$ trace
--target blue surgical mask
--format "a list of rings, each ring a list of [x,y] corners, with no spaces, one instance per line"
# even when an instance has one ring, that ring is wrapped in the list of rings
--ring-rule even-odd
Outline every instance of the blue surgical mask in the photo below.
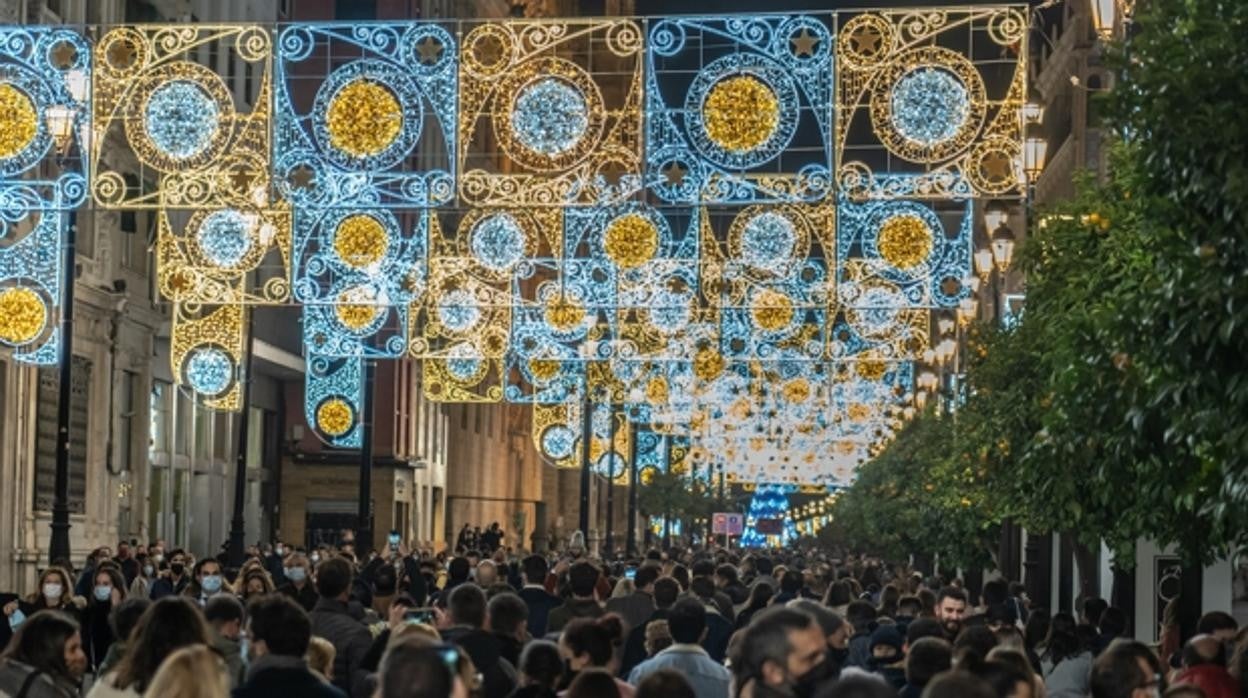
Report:
[[[207,575],[202,578],[201,585],[204,591],[210,594],[214,594],[221,590],[222,584],[222,577],[219,575]]]
[[[301,582],[305,580],[307,573],[305,568],[301,567],[292,567],[285,570],[285,576],[290,580],[294,582]]]
[[[103,602],[111,600],[112,588],[110,585],[97,585],[94,589],[94,596],[97,601]]]
[[[10,628],[15,630],[23,623],[26,618],[23,612],[18,608],[9,616],[8,620]]]

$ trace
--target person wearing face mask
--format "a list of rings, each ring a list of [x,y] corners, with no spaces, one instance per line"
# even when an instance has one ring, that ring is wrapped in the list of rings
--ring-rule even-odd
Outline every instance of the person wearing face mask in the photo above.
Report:
[[[139,571],[129,586],[128,595],[134,597],[150,598],[151,587],[156,578],[157,569],[149,556],[145,554],[138,554],[135,560],[139,567]]]
[[[220,564],[214,558],[205,558],[197,563],[193,569],[192,580],[187,586],[183,595],[197,602],[201,607],[205,605],[208,599],[214,595],[221,592],[224,585],[224,581]]]
[[[307,557],[301,553],[293,553],[285,560],[284,575],[287,581],[278,587],[278,592],[296,601],[305,611],[310,613],[317,603],[318,597],[310,573],[311,566]]]
[[[820,627],[813,617],[799,610],[785,607],[772,607],[758,614],[747,628],[732,658],[732,669],[735,675],[736,696],[748,695],[754,698],[792,698],[815,695],[820,685],[808,681],[813,669],[823,662],[826,651],[826,640]]]
[[[827,646],[825,660],[812,670],[808,680],[821,682],[834,680],[839,677],[842,670],[846,665],[849,655],[848,642],[852,626],[837,614],[829,610],[819,602],[809,599],[799,599],[787,603],[788,607],[800,610],[814,617],[826,639]]]
[[[82,637],[83,648],[91,671],[97,673],[115,639],[113,628],[109,621],[112,610],[122,602],[126,595],[124,578],[117,567],[109,565],[101,565],[94,577],[94,585],[83,616]]]
[[[186,555],[182,550],[178,549],[172,551],[169,557],[169,563],[168,570],[157,578],[151,585],[149,596],[151,600],[155,601],[167,596],[181,595],[189,584],[190,578],[186,570]]]
[[[36,698],[76,698],[79,694],[79,686],[87,665],[78,624],[70,618],[58,613],[45,611],[34,614],[23,624],[0,658],[0,695]]]
[[[82,610],[86,605],[86,599],[73,596],[69,574],[61,567],[48,567],[40,577],[37,593],[31,596],[27,602],[27,615],[46,609],[57,610],[67,614],[77,622],[82,623]]]
[[[236,688],[242,683],[246,669],[246,662],[243,632],[244,610],[242,603],[231,594],[216,594],[206,604],[204,613],[211,630],[213,638],[213,648],[226,663],[231,688]]]

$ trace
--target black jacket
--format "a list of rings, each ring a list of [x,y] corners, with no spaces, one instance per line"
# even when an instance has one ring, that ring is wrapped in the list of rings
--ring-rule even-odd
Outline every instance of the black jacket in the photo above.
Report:
[[[372,635],[366,626],[350,614],[347,604],[334,599],[321,598],[310,614],[313,634],[326,639],[335,647],[337,653],[333,665],[333,684],[353,698],[367,698],[369,694],[368,685],[368,673],[362,664],[373,642]]]
[[[301,605],[305,611],[311,613],[319,600],[319,597],[312,582],[308,579],[301,590],[296,587],[293,582],[287,582],[278,587],[278,592],[291,598]]]
[[[346,694],[338,688],[325,682],[305,668],[281,668],[275,667],[254,672],[245,683],[232,691],[232,698],[347,698]]]
[[[442,636],[445,642],[457,645],[470,657],[476,669],[483,676],[483,698],[506,698],[515,688],[517,683],[515,667],[502,656],[502,646],[497,636],[484,630],[463,626],[456,626],[443,631]]]
[[[533,587],[520,588],[518,594],[528,607],[528,631],[533,638],[542,638],[546,635],[548,627],[548,620],[550,612],[562,604],[562,600],[558,597],[551,594],[543,588]]]

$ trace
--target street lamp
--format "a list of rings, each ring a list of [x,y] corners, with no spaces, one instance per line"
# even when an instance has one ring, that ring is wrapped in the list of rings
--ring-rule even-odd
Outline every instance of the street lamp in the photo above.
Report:
[[[986,247],[981,247],[976,250],[973,257],[975,270],[978,275],[977,281],[986,281],[993,268],[993,251]]]
[[[1025,123],[1042,123],[1045,107],[1044,106],[1043,97],[1037,88],[1033,86],[1029,92],[1028,99],[1022,108],[1022,115]]]
[[[1094,28],[1099,36],[1104,40],[1111,39],[1115,31],[1117,16],[1117,0],[1089,0]]]
[[[1003,273],[1010,267],[1014,252],[1016,239],[1012,230],[1007,225],[1003,224],[993,232],[991,241],[992,257],[999,272]]]
[[[1035,183],[1044,169],[1048,143],[1037,124],[1032,124],[1027,130],[1023,146],[1023,169],[1029,183]]]
[[[62,274],[62,295],[59,380],[55,471],[49,556],[49,564],[62,564],[72,554],[69,539],[69,488],[70,428],[72,389],[73,325],[75,270],[76,265],[75,252],[76,209],[69,209],[64,241],[64,256]],[[74,144],[73,133],[77,118],[77,107],[73,104],[80,104],[86,93],[85,76],[74,70],[79,75],[70,82],[67,75],[67,86],[74,103],[66,105],[52,105],[45,111],[45,120],[56,149],[55,157],[58,167],[65,170]]]

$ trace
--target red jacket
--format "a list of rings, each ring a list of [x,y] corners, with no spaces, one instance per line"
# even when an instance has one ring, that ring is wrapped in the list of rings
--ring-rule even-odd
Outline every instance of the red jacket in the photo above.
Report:
[[[1240,694],[1239,682],[1229,674],[1225,667],[1215,664],[1203,664],[1184,669],[1175,680],[1175,684],[1192,684],[1198,686],[1208,698],[1239,698]]]

